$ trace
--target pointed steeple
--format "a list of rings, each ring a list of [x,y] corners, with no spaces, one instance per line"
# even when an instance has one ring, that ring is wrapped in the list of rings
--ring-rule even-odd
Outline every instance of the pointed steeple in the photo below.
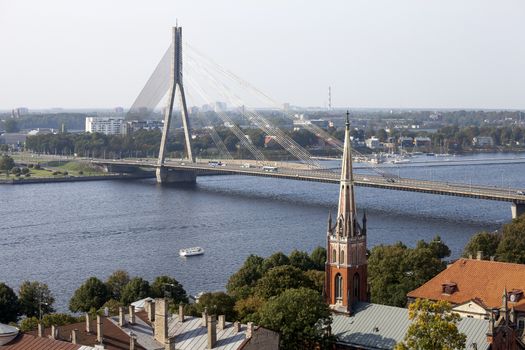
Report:
[[[356,211],[354,195],[353,182],[352,153],[350,137],[350,131],[349,112],[347,111],[346,116],[345,131],[344,148],[342,160],[342,165],[340,183],[340,190],[338,212],[337,218],[338,222],[338,225],[343,224],[342,229],[342,236],[351,237],[356,235]],[[338,233],[342,227],[338,227]]]

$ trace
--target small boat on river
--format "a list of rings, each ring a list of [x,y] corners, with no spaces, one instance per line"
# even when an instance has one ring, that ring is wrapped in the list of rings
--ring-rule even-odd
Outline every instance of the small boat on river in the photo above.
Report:
[[[204,254],[204,249],[200,247],[193,247],[189,248],[181,249],[179,251],[179,255],[183,257],[191,256],[200,255]]]

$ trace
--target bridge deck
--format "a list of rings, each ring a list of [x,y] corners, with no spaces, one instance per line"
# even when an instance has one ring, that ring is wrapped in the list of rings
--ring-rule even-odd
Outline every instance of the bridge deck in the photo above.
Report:
[[[384,176],[355,174],[355,185],[359,186],[406,191],[473,198],[519,203],[525,203],[525,194],[522,190],[481,185],[431,181],[405,178],[388,178]],[[169,160],[163,165],[167,168],[183,171],[194,171],[198,173],[213,171],[219,173],[266,177],[294,180],[330,183],[339,183],[339,173],[326,170],[307,170],[303,168],[288,168],[280,167],[272,171],[265,170],[261,167],[243,167],[238,164],[233,164],[218,166],[205,163],[195,163]],[[157,167],[156,161],[143,161],[117,160],[113,161],[103,160],[91,160],[95,163],[114,166]]]

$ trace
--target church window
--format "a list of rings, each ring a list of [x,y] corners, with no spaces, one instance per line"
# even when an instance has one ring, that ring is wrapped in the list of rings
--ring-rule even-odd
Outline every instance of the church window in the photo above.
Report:
[[[343,280],[342,276],[338,273],[335,277],[335,294],[336,300],[342,300],[343,296]]]

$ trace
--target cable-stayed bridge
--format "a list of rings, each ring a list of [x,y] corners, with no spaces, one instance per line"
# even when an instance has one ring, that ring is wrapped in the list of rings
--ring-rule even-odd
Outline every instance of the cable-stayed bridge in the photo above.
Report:
[[[163,113],[164,124],[158,160],[112,160],[94,159],[93,162],[106,166],[110,171],[125,172],[140,167],[156,168],[156,181],[163,184],[172,183],[194,183],[199,174],[217,173],[268,177],[286,179],[332,183],[339,183],[339,172],[322,167],[319,161],[270,120],[254,106],[262,101],[274,108],[280,108],[282,105],[230,71],[219,65],[198,50],[187,44],[182,44],[182,27],[174,27],[172,33],[172,42],[127,114],[127,119],[148,119],[164,97],[166,101]],[[375,175],[355,175],[355,185],[362,186],[407,191],[511,202],[513,217],[525,212],[525,194],[519,189],[502,188],[469,184],[451,183],[403,178],[389,174],[383,168],[370,166]],[[261,130],[291,155],[297,161],[276,166],[274,161],[267,159],[263,152],[256,147],[227,111],[219,108],[215,111],[218,118],[227,125],[238,140],[238,146],[248,151],[252,159],[234,159],[212,124],[201,118],[197,120],[190,118],[187,100],[193,99],[209,104],[216,100],[227,101],[229,105],[241,111],[244,122]],[[197,162],[192,145],[191,123],[198,122],[208,130],[221,158],[228,160],[223,162]],[[185,159],[178,161],[168,159],[167,142],[170,135],[170,127],[179,113],[184,137]],[[303,127],[318,138],[338,151],[342,151],[343,143],[323,129],[311,123],[304,123]],[[286,110],[280,110],[281,116],[293,121],[299,117]],[[174,113],[177,97],[179,101],[179,111]],[[187,64],[183,65],[183,46],[185,50],[184,60]]]

